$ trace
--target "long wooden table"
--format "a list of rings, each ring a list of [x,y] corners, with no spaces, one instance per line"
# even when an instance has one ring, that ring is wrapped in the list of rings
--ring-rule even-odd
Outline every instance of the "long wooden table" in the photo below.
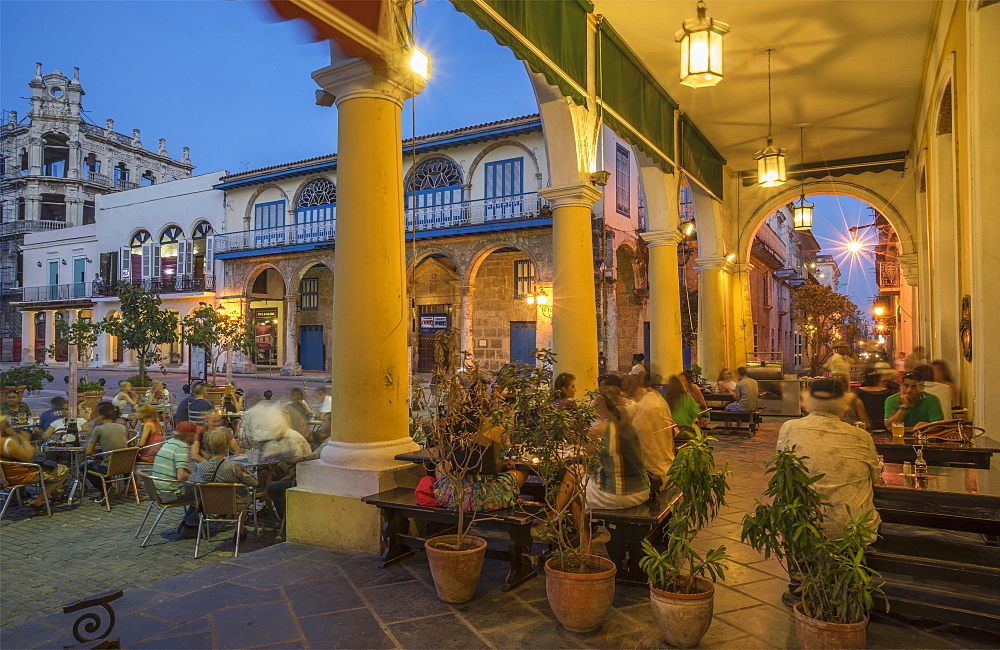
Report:
[[[892,463],[912,462],[916,456],[914,446],[922,446],[925,461],[930,465],[949,467],[968,467],[986,470],[990,469],[992,455],[1000,452],[1000,442],[987,436],[980,436],[968,442],[952,442],[935,439],[920,441],[908,434],[901,438],[894,438],[888,433],[871,433],[877,452],[883,456],[885,462]]]

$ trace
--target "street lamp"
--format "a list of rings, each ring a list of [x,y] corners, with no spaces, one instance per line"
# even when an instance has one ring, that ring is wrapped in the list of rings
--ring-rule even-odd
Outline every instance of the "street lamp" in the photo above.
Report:
[[[873,313],[875,317],[882,317],[885,313],[886,310],[884,306],[880,305],[876,305],[873,309]]]

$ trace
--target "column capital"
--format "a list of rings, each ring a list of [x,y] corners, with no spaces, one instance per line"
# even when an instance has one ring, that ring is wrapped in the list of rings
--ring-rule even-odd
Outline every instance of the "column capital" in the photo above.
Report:
[[[320,87],[335,97],[334,103],[338,106],[345,101],[356,98],[374,98],[393,102],[402,108],[404,101],[420,93],[424,88],[426,81],[404,69],[388,76],[380,74],[367,62],[361,59],[352,59],[345,62],[339,62],[314,71],[311,76]]]
[[[582,184],[543,188],[538,190],[538,194],[551,203],[552,208],[570,207],[574,206],[589,208],[603,196],[603,192],[592,185]]]
[[[755,268],[752,263],[747,262],[742,263],[731,263],[731,268],[732,272],[738,274],[742,273],[746,273]]]
[[[668,246],[676,246],[684,239],[684,235],[675,230],[661,230],[659,231],[651,231],[640,234],[641,238],[647,243],[649,247]]]
[[[729,272],[733,272],[733,264],[724,257],[708,257],[706,258],[696,258],[696,270],[715,270],[720,269]]]
[[[919,261],[917,253],[910,253],[898,255],[898,260],[900,267],[900,271],[909,286],[914,287],[918,285]]]

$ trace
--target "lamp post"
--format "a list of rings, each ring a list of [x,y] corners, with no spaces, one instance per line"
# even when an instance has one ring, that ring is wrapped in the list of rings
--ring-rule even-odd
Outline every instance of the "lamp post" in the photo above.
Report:
[[[232,385],[232,348],[231,343],[227,338],[226,345],[226,382],[227,386]],[[229,321],[230,316],[221,303],[217,308],[217,313],[219,314],[220,320]]]

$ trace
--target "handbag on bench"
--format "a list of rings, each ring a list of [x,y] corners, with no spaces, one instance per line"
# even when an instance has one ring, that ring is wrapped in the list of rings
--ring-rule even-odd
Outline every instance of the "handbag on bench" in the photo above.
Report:
[[[914,435],[920,435],[930,439],[935,439],[952,442],[968,442],[985,433],[985,429],[971,425],[960,419],[951,419],[917,425],[913,429]]]

